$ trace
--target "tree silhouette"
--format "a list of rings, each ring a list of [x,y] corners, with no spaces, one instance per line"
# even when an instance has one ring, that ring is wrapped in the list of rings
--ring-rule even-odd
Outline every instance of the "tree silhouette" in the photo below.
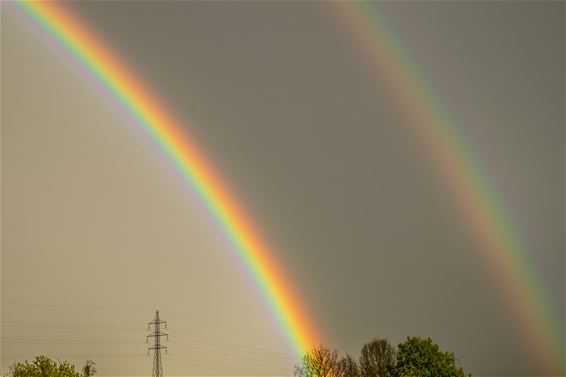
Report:
[[[346,355],[339,360],[339,369],[341,377],[361,377],[360,369],[355,359],[349,355]]]
[[[362,349],[359,363],[362,377],[391,377],[395,376],[395,365],[397,352],[387,339],[379,339],[377,338],[365,344]]]
[[[296,365],[294,373],[295,377],[342,377],[337,350],[330,350],[321,344],[304,355],[300,365]]]

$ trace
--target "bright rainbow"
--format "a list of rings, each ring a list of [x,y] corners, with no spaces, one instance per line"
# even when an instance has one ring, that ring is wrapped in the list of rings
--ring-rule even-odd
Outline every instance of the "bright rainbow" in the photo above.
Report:
[[[387,85],[395,99],[401,113],[406,115],[417,142],[426,154],[450,193],[476,244],[476,249],[485,265],[491,272],[506,297],[505,301],[511,303],[523,336],[525,349],[546,373],[556,375],[565,373],[564,327],[548,299],[547,294],[530,262],[529,256],[504,207],[504,203],[490,183],[470,148],[458,131],[457,126],[431,86],[427,84],[425,76],[417,69],[415,60],[405,48],[385,19],[374,2],[364,1],[339,1],[326,3],[353,44],[361,53],[371,73],[380,85]]]
[[[110,51],[98,40],[77,20],[54,2],[40,1],[36,2],[27,1],[16,3],[91,73],[149,136],[174,165],[185,181],[199,196],[229,239],[239,257],[253,276],[263,295],[268,302],[284,334],[292,346],[296,356],[300,357],[316,343],[317,339],[314,329],[273,255],[262,240],[257,230],[231,195],[226,184],[220,179],[194,143],[186,134],[158,100],[152,97],[147,89],[140,80],[132,76],[127,68],[120,62],[115,54]]]

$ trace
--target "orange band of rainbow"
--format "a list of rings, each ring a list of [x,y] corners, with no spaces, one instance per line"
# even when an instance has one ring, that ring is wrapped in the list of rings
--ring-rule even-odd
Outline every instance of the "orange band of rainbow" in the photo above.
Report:
[[[218,176],[195,144],[156,98],[152,97],[141,81],[131,75],[129,70],[118,59],[115,54],[110,51],[85,28],[82,24],[54,2],[44,1],[32,2],[25,1],[16,3],[23,9],[95,77],[112,96],[121,104],[158,146],[174,165],[185,181],[198,195],[210,211],[230,240],[236,253],[246,266],[272,310],[297,357],[301,357],[315,342],[316,337],[314,329],[279,265],[261,238],[258,231],[231,195],[227,185]]]

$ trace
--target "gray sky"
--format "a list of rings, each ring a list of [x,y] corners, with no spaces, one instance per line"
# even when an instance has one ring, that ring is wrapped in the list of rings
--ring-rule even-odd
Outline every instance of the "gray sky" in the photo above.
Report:
[[[322,3],[134,2],[66,3],[147,85],[198,142],[273,249],[326,344],[357,356],[362,344],[374,337],[386,337],[396,344],[409,335],[428,336],[457,356],[466,370],[475,374],[510,376],[542,374],[540,366],[526,353],[517,314],[480,258],[469,229],[413,136],[389,89],[373,80],[371,70]],[[1,53],[2,157],[2,344],[2,372],[16,358],[42,353],[81,363],[86,357],[96,360],[101,375],[150,375],[152,359],[146,355],[145,327],[158,307],[171,327],[166,375],[282,375],[291,373],[290,350],[255,286],[197,198],[116,105],[66,55],[11,6],[2,6]],[[450,113],[502,198],[564,329],[564,2],[494,2],[390,2],[378,4]]]

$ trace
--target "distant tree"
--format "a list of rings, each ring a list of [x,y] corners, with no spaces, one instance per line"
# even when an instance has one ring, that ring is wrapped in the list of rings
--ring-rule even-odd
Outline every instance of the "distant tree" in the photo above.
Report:
[[[395,375],[396,350],[387,339],[379,339],[377,338],[363,345],[359,361],[361,376],[364,377],[394,377]]]
[[[340,359],[338,363],[339,367],[340,377],[361,377],[360,370],[358,364],[354,358],[349,355],[346,355]]]
[[[83,376],[76,369],[74,365],[66,361],[54,361],[47,357],[43,356],[38,356],[31,362],[15,362],[10,368],[9,377],[90,377],[96,373],[95,363],[89,360],[83,368]]]
[[[397,357],[396,370],[399,377],[466,377],[466,375],[461,367],[457,367],[455,358],[453,353],[446,352],[442,352],[437,344],[434,344],[430,338],[424,339],[417,337],[408,337],[406,341],[398,345],[399,352]]]
[[[294,375],[297,377],[341,377],[341,368],[337,350],[330,350],[321,344],[313,349],[302,357],[301,364],[295,366]]]
[[[82,369],[82,373],[83,377],[90,377],[94,376],[97,372],[97,370],[94,362],[88,359]]]

